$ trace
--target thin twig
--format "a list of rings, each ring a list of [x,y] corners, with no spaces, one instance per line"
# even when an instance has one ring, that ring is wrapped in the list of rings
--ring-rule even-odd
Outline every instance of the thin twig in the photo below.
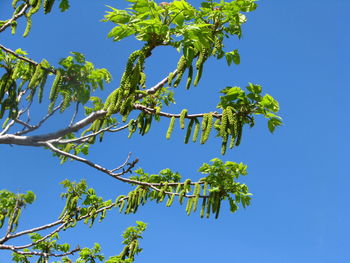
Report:
[[[69,127],[71,127],[75,121],[77,115],[79,110],[79,102],[77,102],[76,105],[75,111],[72,117],[71,121],[69,125]]]
[[[28,127],[28,129],[18,132],[15,133],[15,135],[23,135],[30,132],[35,130],[41,127],[42,124],[46,121],[57,111],[62,107],[63,102],[61,102],[58,106],[53,109],[51,113],[49,113],[36,125],[30,125],[30,127]]]
[[[127,157],[127,158],[124,163],[116,168],[115,168],[109,171],[114,172],[121,169],[122,168],[126,166],[131,156],[131,152],[130,151]]]

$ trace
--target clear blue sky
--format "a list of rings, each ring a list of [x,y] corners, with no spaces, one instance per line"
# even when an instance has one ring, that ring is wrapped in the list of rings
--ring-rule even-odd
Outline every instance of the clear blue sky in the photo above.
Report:
[[[253,129],[245,129],[242,146],[228,152],[222,159],[247,163],[249,175],[240,181],[247,183],[254,196],[252,205],[233,214],[222,208],[220,219],[200,219],[198,214],[187,217],[183,208],[151,204],[141,207],[136,215],[125,215],[112,211],[104,222],[89,230],[86,226],[62,234],[63,240],[91,247],[94,242],[100,242],[106,256],[120,253],[121,232],[137,220],[141,220],[149,224],[142,243],[144,250],[135,262],[170,263],[189,262],[306,263],[350,263],[350,250],[349,145],[349,129],[350,67],[349,0],[296,0],[290,1],[266,0],[258,2],[258,10],[248,14],[248,21],[243,28],[243,39],[230,41],[229,47],[240,49],[241,65],[228,68],[223,61],[212,61],[205,69],[201,85],[188,91],[181,88],[176,90],[177,105],[168,111],[176,112],[185,107],[192,113],[213,110],[218,101],[218,91],[228,85],[244,86],[249,82],[261,84],[266,92],[275,97],[280,103],[284,125],[272,135],[268,132],[265,121],[260,120]],[[105,96],[116,87],[127,57],[139,45],[131,38],[122,43],[114,43],[105,37],[113,25],[99,22],[108,6],[125,7],[124,1],[75,0],[71,4],[71,9],[62,14],[56,10],[50,15],[39,14],[33,17],[33,29],[25,40],[19,35],[11,36],[9,31],[1,34],[0,43],[12,49],[21,48],[29,52],[30,57],[38,61],[44,58],[53,63],[75,51],[81,52],[98,67],[105,67],[111,71],[114,81],[106,89]],[[81,164],[72,162],[62,165],[46,150],[33,148],[1,146],[1,188],[17,191],[33,190],[37,195],[37,202],[24,213],[22,228],[31,227],[53,221],[64,203],[58,197],[62,189],[58,183],[66,178],[77,181],[84,177],[90,186],[107,199],[126,192],[129,187]],[[108,167],[119,165],[130,150],[140,161],[139,165],[149,172],[157,172],[166,167],[182,173],[183,177],[201,178],[196,171],[202,163],[220,155],[220,142],[213,137],[206,145],[183,144],[184,132],[176,129],[170,142],[165,139],[168,120],[155,124],[149,134],[143,137],[135,135],[130,141],[124,132],[106,137],[103,143],[92,148],[89,158]],[[176,66],[177,53],[161,48],[147,65],[150,85],[156,83]],[[8,1],[0,1],[0,19],[9,18],[10,12]],[[9,262],[8,254],[1,251],[0,262]],[[59,122],[51,122],[47,130],[60,126]]]

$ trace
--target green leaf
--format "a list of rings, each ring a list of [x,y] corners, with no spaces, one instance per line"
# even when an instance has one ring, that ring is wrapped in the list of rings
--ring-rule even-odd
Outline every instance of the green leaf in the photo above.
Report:
[[[279,110],[279,105],[277,101],[270,95],[268,94],[266,94],[262,99],[260,103],[260,105],[261,105],[267,109],[273,112],[278,112]]]
[[[70,8],[69,1],[67,0],[61,0],[61,2],[59,6],[59,7],[61,10],[61,12],[63,12]]]
[[[225,54],[226,60],[228,65],[230,66],[232,63],[233,61],[236,65],[240,64],[240,56],[238,52],[238,50],[233,50],[235,51],[228,52]]]
[[[249,83],[249,86],[246,87],[249,91],[255,94],[260,94],[262,91],[262,87],[259,85],[254,85],[256,84]]]
[[[268,127],[270,132],[272,133],[274,132],[276,127],[279,126],[283,125],[282,124],[282,121],[278,118],[270,118],[268,121]]]

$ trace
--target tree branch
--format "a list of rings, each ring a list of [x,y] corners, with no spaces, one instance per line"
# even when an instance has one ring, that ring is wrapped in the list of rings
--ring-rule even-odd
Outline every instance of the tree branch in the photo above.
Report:
[[[19,59],[31,64],[34,66],[36,66],[40,63],[35,62],[35,61],[28,58],[20,55],[18,54],[14,51],[0,44],[0,49],[4,50],[6,52],[11,54]],[[42,67],[42,69],[46,70],[53,74],[56,74],[56,70],[52,69],[53,68],[48,68]]]
[[[21,10],[15,15],[10,19],[2,26],[0,28],[0,32],[4,31],[7,27],[11,26],[12,22],[22,16],[25,15],[26,10],[30,7],[29,6],[28,4],[25,4]]]
[[[175,114],[163,112],[156,113],[156,109],[150,108],[140,104],[134,104],[134,109],[140,110],[145,112],[149,114],[155,114],[169,118],[173,117],[178,118],[180,118],[181,114]],[[205,113],[202,113],[198,114],[187,115],[184,117],[190,119],[194,118],[203,117]],[[213,116],[214,117],[219,119],[223,115],[216,112],[211,112]]]

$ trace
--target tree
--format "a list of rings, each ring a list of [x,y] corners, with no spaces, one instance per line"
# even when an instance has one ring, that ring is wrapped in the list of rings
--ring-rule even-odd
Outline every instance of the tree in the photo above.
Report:
[[[0,224],[4,229],[4,234],[0,241],[0,249],[13,251],[13,261],[18,262],[28,262],[32,259],[42,262],[48,262],[49,258],[60,258],[64,262],[71,262],[70,255],[78,254],[77,262],[133,262],[135,255],[142,251],[138,243],[147,225],[139,221],[136,226],[126,229],[123,235],[124,248],[119,255],[105,259],[97,242],[93,248],[72,247],[68,244],[59,244],[59,232],[73,228],[80,222],[93,226],[96,219],[103,220],[109,210],[116,209],[125,214],[136,213],[139,207],[149,201],[164,202],[170,207],[176,199],[180,204],[185,203],[186,213],[199,212],[200,217],[219,216],[221,204],[226,201],[231,212],[235,213],[240,205],[245,207],[250,204],[251,196],[246,185],[236,181],[240,176],[247,174],[246,165],[229,161],[225,162],[217,158],[203,164],[198,171],[204,175],[200,180],[182,179],[180,174],[169,169],[163,169],[157,174],[149,174],[141,168],[135,169],[138,159],[132,159],[130,153],[119,167],[110,169],[89,159],[89,150],[94,144],[103,143],[104,136],[125,130],[129,131],[129,139],[136,132],[142,136],[149,132],[154,121],[170,119],[165,138],[170,139],[178,118],[181,129],[185,129],[184,143],[200,141],[204,145],[213,134],[221,140],[221,155],[226,153],[227,147],[240,146],[244,126],[253,127],[255,115],[261,115],[267,119],[269,131],[273,132],[276,126],[281,125],[281,120],[277,113],[280,105],[268,94],[262,95],[261,85],[249,83],[245,90],[235,86],[222,89],[217,108],[211,112],[191,114],[185,108],[179,113],[164,111],[175,103],[174,96],[175,89],[183,86],[187,89],[199,85],[205,64],[209,58],[219,59],[225,58],[228,65],[240,63],[239,50],[227,51],[224,45],[228,38],[241,36],[241,25],[247,21],[243,13],[252,11],[257,7],[253,0],[240,0],[224,2],[204,1],[198,9],[184,0],[158,3],[150,0],[129,0],[131,8],[126,10],[110,7],[103,21],[115,24],[107,37],[119,42],[132,35],[142,44],[141,48],[130,54],[119,84],[104,100],[99,92],[112,78],[107,69],[99,69],[85,59],[83,54],[75,52],[53,65],[44,59],[40,62],[34,61],[21,49],[13,50],[2,45],[0,56],[2,75],[0,85],[0,117],[4,120],[0,137],[0,144],[41,147],[50,151],[64,163],[69,160],[77,161],[117,180],[132,185],[134,189],[128,193],[117,196],[115,200],[103,200],[93,188],[89,188],[84,180],[79,182],[63,181],[65,205],[56,221],[37,227],[18,232],[17,228],[22,210],[36,199],[32,191],[18,195],[6,190],[0,191]],[[55,4],[55,0],[13,0],[14,11],[11,18],[0,22],[0,33],[9,28],[16,34],[17,22],[23,18],[27,21],[23,36],[27,37],[32,26],[31,17],[39,11],[49,14]],[[158,47],[175,48],[180,53],[176,69],[150,88],[146,79],[152,71],[146,73],[146,63]],[[59,114],[70,114],[70,108],[74,109],[68,125],[63,124],[57,131],[36,134],[38,130],[44,127],[50,119]],[[46,112],[37,123],[24,116],[34,109],[41,108],[47,103]],[[12,241],[26,235],[30,236],[31,241],[23,245],[13,245]],[[59,6],[62,12],[69,9],[68,0],[61,0]]]

